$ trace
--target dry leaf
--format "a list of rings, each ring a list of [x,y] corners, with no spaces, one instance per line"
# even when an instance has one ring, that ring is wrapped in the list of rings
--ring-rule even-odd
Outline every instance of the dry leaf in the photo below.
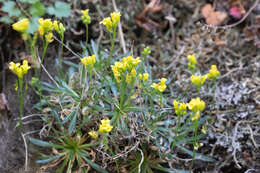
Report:
[[[163,8],[163,6],[162,5],[158,5],[160,4],[160,0],[152,0],[145,8],[143,11],[135,16],[135,20],[137,25],[145,29],[146,31],[151,32],[158,28],[159,28],[160,24],[157,23],[150,19],[147,15],[148,13],[152,13],[161,11]]]
[[[227,15],[225,12],[215,11],[214,10],[211,4],[205,4],[203,8],[201,10],[202,16],[206,19],[206,23],[209,25],[211,25],[215,26],[219,25],[226,19]]]

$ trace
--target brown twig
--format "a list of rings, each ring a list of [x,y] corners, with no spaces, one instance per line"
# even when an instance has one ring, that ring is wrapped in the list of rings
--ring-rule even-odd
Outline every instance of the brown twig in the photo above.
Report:
[[[118,27],[118,33],[121,45],[123,49],[123,52],[126,53],[126,47],[123,33],[122,28],[121,22],[119,20]],[[116,5],[115,0],[112,0],[114,10],[117,12],[118,10]]]

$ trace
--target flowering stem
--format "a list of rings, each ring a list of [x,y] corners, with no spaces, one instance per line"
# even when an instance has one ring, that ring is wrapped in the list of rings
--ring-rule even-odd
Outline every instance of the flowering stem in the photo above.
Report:
[[[45,57],[48,46],[49,43],[45,41],[44,42],[44,47],[41,60],[41,62],[42,64]]]
[[[112,56],[114,51],[114,46],[116,34],[117,27],[116,26],[113,30],[112,34],[110,34],[110,43],[111,41],[110,55],[108,59],[108,65],[110,65]]]
[[[177,125],[177,130],[179,130],[181,123],[181,117],[182,116],[178,115],[178,119],[177,122],[178,120]]]
[[[160,106],[162,106],[162,92],[160,92]]]
[[[200,87],[197,87],[197,93],[200,98]]]
[[[93,78],[92,80],[93,76],[93,67],[91,67],[90,70],[89,74],[90,72],[90,83],[89,81],[90,85],[91,86],[93,86]],[[93,87],[91,87],[89,87],[91,88]]]
[[[62,77],[63,76],[62,73],[62,61],[61,57],[62,59],[63,47],[64,37],[64,33],[62,33],[61,35],[60,33],[60,37],[62,44],[59,46],[61,46],[59,50],[58,61],[58,71],[60,76]]]
[[[122,85],[121,83],[121,87],[120,98],[120,108],[121,110],[124,104],[124,99],[126,86],[125,81]]]
[[[85,24],[86,28],[86,44],[85,42],[86,46],[86,50],[88,46],[88,24]]]
[[[18,78],[18,84],[19,90],[18,94],[19,100],[19,108],[20,118],[18,127],[21,128],[22,126],[23,109],[24,98],[23,91],[23,78]]]
[[[199,119],[197,119],[193,125],[193,149],[192,164],[190,166],[190,171],[191,171],[193,166],[196,154],[197,148],[194,148],[196,147],[194,146],[199,147],[195,145],[197,145],[197,131]]]

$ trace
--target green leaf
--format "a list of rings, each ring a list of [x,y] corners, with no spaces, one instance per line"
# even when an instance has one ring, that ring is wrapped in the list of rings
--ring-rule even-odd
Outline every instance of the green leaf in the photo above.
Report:
[[[52,161],[57,159],[64,155],[65,154],[59,154],[57,155],[48,157],[44,159],[39,160],[35,161],[40,164],[45,164]]]
[[[195,158],[196,159],[197,159],[208,162],[214,162],[214,159],[211,158],[203,155],[199,153],[196,153]],[[191,156],[193,156],[193,151],[191,151],[179,145],[176,146],[186,153]]]
[[[65,124],[67,121],[71,119],[71,116],[72,118],[75,113],[75,111],[73,111],[69,113],[64,119],[62,123],[63,124]]]
[[[4,16],[0,18],[0,22],[2,22],[6,24],[10,24],[14,22],[13,19],[8,16]]]
[[[77,117],[77,110],[74,114],[74,116],[72,120],[69,125],[69,135],[71,135],[75,128]]]
[[[63,125],[59,115],[56,110],[52,109],[52,111],[56,120],[60,126],[61,127],[63,127]]]
[[[38,146],[45,147],[54,147],[54,144],[47,142],[37,139],[30,137],[28,137],[29,141],[34,144]]]
[[[35,18],[34,16],[30,22],[29,28],[27,32],[33,34],[36,30],[37,32],[38,24],[39,26],[38,21],[39,17],[37,16],[35,16]]]
[[[2,10],[3,12],[7,12],[8,13],[10,17],[15,16],[19,16],[21,15],[21,11],[17,8],[16,7],[16,3],[12,1],[6,1],[8,2],[4,2],[3,5]]]
[[[40,1],[38,0],[20,0],[20,2],[27,3],[34,4]]]
[[[45,7],[43,3],[39,2],[38,2],[34,4],[30,7],[29,11],[32,16],[40,16],[44,15],[45,11]]]
[[[58,1],[56,1],[55,4],[54,8],[53,6],[48,7],[47,11],[50,15],[54,15],[58,18],[67,17],[69,16],[71,11],[70,6],[69,4],[64,2]]]
[[[153,164],[149,165],[152,167],[150,168],[156,169],[160,171],[163,171],[169,173],[189,173],[189,171],[181,170],[178,169],[175,171],[168,168],[166,168],[156,165],[151,165]]]
[[[87,157],[83,157],[84,159],[91,167],[99,172],[104,173],[108,173],[108,172],[100,167],[100,166],[86,158]]]

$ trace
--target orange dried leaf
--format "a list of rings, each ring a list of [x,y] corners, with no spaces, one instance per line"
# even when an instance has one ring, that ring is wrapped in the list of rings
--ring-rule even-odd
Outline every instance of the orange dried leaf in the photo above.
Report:
[[[201,10],[202,16],[206,19],[206,23],[209,25],[211,25],[215,26],[219,25],[226,19],[227,15],[225,12],[215,11],[214,10],[211,4],[206,4]]]

